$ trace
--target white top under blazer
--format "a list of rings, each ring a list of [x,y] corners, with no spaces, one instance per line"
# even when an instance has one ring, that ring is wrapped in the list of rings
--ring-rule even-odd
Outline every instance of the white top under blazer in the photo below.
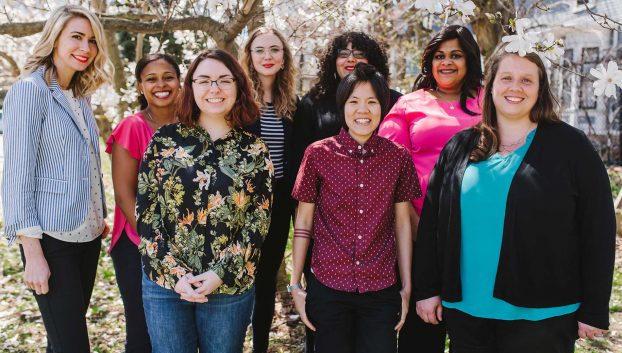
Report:
[[[71,104],[54,78],[48,87],[44,79],[45,67],[41,67],[30,75],[17,81],[8,92],[4,102],[4,160],[2,194],[2,201],[5,219],[4,234],[10,244],[15,241],[17,233],[39,237],[43,232],[64,241],[81,242],[92,240],[101,234],[104,219],[107,214],[99,154],[99,134],[91,107],[89,97],[79,97]],[[79,235],[75,231],[84,228],[85,224],[97,234]],[[94,229],[88,223],[93,219],[86,215],[96,213]],[[71,106],[77,103],[81,111],[74,111]]]

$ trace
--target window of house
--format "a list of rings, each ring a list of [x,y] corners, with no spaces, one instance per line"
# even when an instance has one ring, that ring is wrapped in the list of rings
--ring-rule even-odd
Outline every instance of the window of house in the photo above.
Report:
[[[581,78],[581,83],[579,105],[580,109],[596,109],[596,98],[593,92],[593,81],[587,78]],[[593,48],[583,48],[582,52],[581,67],[581,73],[586,76],[590,76],[590,70],[596,67],[599,60],[599,50],[597,46]]]
[[[568,109],[573,107],[572,97],[574,78],[574,74],[566,70],[561,69],[562,88],[560,94],[562,106],[563,108]],[[565,68],[572,70],[574,69],[574,64],[573,59],[574,49],[566,49],[563,56],[562,65]]]

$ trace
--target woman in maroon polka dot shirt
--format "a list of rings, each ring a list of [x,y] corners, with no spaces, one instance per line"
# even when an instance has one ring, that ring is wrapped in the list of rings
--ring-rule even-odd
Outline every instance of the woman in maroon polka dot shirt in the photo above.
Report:
[[[393,353],[397,350],[396,333],[402,326],[406,316],[411,289],[411,264],[412,254],[411,227],[409,213],[410,201],[421,196],[418,178],[408,151],[402,147],[377,135],[376,130],[388,108],[389,90],[385,78],[371,65],[359,63],[353,72],[342,80],[337,90],[337,100],[343,127],[338,135],[311,144],[306,150],[292,196],[299,201],[295,223],[293,257],[293,270],[290,287],[296,308],[305,324],[315,332],[315,352],[356,352]],[[311,237],[314,239],[310,276],[306,277],[307,293],[300,284],[305,258]],[[396,261],[399,268],[401,287],[397,284]]]

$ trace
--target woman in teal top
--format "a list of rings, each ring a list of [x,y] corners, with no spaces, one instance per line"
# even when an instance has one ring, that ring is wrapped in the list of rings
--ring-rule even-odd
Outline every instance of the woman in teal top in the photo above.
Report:
[[[461,254],[462,302],[442,302],[442,306],[459,310],[472,316],[504,320],[540,320],[576,312],[580,303],[548,308],[529,308],[516,306],[494,297],[493,292],[501,248],[507,197],[512,180],[530,145],[536,132],[535,128],[519,141],[524,144],[508,154],[496,153],[486,160],[468,164],[462,180],[461,191],[462,235]]]
[[[528,353],[574,352],[574,342],[578,337],[592,338],[603,334],[608,327],[608,306],[611,289],[615,248],[615,220],[608,178],[603,164],[590,142],[582,132],[562,122],[556,111],[556,102],[551,93],[545,68],[539,56],[533,53],[522,56],[506,52],[502,45],[490,58],[487,70],[481,123],[454,136],[445,147],[431,176],[424,203],[418,234],[414,281],[417,314],[427,323],[437,324],[443,319],[447,325],[452,353]]]

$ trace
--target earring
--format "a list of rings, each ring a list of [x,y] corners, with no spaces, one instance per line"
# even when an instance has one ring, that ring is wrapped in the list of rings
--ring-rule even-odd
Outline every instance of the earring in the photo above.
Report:
[[[284,65],[282,65],[280,69],[280,70],[284,70]]]

